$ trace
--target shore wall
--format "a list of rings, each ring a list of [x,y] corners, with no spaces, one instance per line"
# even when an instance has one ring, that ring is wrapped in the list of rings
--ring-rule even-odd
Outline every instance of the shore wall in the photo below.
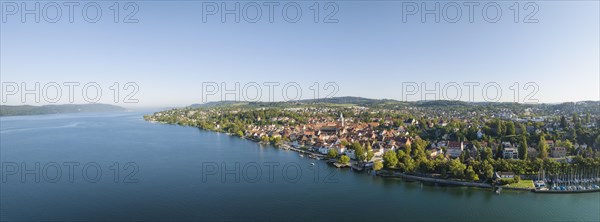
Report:
[[[384,177],[397,177],[412,180],[442,184],[461,186],[473,187],[486,188],[494,188],[489,184],[472,182],[458,181],[444,179],[425,177],[416,176],[412,175],[408,175],[403,173],[395,172],[391,174],[389,173],[379,173],[382,172],[378,170],[377,175]]]
[[[555,193],[553,194],[560,193],[587,193],[596,192],[600,192],[600,189],[593,189],[589,190],[574,190],[570,191],[566,190],[534,190],[534,192],[539,193]]]
[[[527,191],[531,192],[535,190],[534,188],[525,188],[511,187],[499,186],[504,190],[512,190],[523,191]]]

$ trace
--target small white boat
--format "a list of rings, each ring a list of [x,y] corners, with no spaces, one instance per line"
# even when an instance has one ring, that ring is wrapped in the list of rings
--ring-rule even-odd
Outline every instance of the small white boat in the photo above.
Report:
[[[299,154],[300,157],[304,157],[304,155],[303,154]]]
[[[314,163],[310,163],[311,166],[314,166],[316,164]]]

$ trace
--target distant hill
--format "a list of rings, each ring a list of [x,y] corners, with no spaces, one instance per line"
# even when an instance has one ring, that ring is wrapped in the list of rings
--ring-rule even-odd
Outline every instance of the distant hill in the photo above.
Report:
[[[470,103],[462,101],[458,101],[440,100],[434,100],[430,101],[421,101],[415,102],[419,105],[424,107],[435,106],[466,106],[470,104]],[[471,103],[474,104],[476,103]]]
[[[366,105],[379,104],[389,102],[395,103],[399,103],[400,101],[388,99],[373,99],[360,97],[346,96],[344,97],[323,98],[316,100],[310,99],[297,101],[297,102],[304,103],[322,103],[343,104],[347,104]]]
[[[312,99],[299,100],[284,102],[254,102],[232,101],[219,101],[209,102],[201,104],[193,104],[188,107],[193,108],[200,108],[213,107],[228,106],[251,105],[258,106],[271,105],[294,104],[309,104],[318,103],[341,104],[348,104],[365,105],[369,104],[382,103],[388,101],[399,102],[394,100],[383,100],[373,99],[358,97],[352,97],[348,96],[346,97],[341,97],[325,98],[316,100]]]
[[[65,113],[73,113],[96,112],[104,112],[121,111],[125,111],[126,109],[121,107],[112,105],[104,104],[65,104],[63,105],[50,105],[36,106],[24,105],[16,106],[0,105],[0,116],[33,115],[54,114]]]
[[[203,108],[207,107],[224,106],[238,104],[247,104],[247,102],[235,101],[216,101],[212,102],[209,102],[201,104],[193,104],[188,107],[195,108]]]
[[[568,102],[556,104],[546,104],[542,103],[536,104],[522,104],[507,102],[474,102],[458,101],[442,100],[420,101],[413,101],[407,102],[390,99],[375,99],[347,96],[341,97],[325,98],[317,100],[309,99],[284,102],[254,102],[232,101],[222,101],[210,102],[202,104],[191,104],[191,108],[229,107],[238,106],[261,107],[286,107],[307,104],[349,104],[370,107],[387,108],[410,107],[419,107],[430,108],[437,107],[441,108],[450,107],[485,107],[492,108],[490,107],[503,108],[518,107],[523,108],[534,107],[550,109],[558,109],[562,110],[567,109],[579,112],[584,112],[588,111],[596,113],[600,112],[600,101],[594,101]]]

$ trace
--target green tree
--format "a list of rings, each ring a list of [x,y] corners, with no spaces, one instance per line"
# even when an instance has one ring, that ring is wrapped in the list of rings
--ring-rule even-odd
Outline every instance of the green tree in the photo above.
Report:
[[[337,149],[331,148],[330,148],[327,155],[328,155],[328,157],[332,159],[337,157],[338,156],[338,152]]]
[[[568,132],[568,138],[573,141],[576,142],[578,137],[577,132],[577,130],[573,128],[571,128]]]
[[[372,149],[370,149],[369,151],[368,149],[366,156],[366,160],[369,161],[373,159],[374,155],[374,153]]]
[[[282,140],[282,138],[280,137],[271,137],[271,139],[270,139],[273,144],[280,144]]]
[[[356,159],[360,162],[365,162],[367,157],[366,151],[365,150],[362,145],[358,144],[360,143],[355,142],[352,146],[354,148],[355,154]]]
[[[496,136],[501,137],[502,137],[504,132],[501,120],[497,119],[496,121],[495,130]]]
[[[261,137],[261,141],[265,143],[268,143],[270,141],[268,136],[264,135]]]
[[[427,158],[421,158],[416,161],[416,165],[418,168],[420,172],[426,173],[430,173],[434,172],[435,168],[435,164],[434,160],[431,160]]]
[[[537,147],[539,154],[539,158],[544,159],[546,159],[548,156],[548,146],[545,141],[546,141],[545,136],[541,134]]]
[[[340,144],[345,147],[348,147],[350,144],[345,140],[343,140],[343,142],[342,140]]]
[[[571,154],[575,154],[575,149],[573,144],[568,139],[564,141],[557,141],[556,144],[557,147],[563,147],[567,148],[567,149]]]
[[[524,124],[519,124],[520,134],[526,136],[528,132],[527,133],[526,125]]]
[[[589,112],[587,114],[586,112],[585,123],[588,124],[591,122],[591,116]]]
[[[514,122],[510,121],[509,120],[506,124],[506,135],[515,135],[516,133]]]
[[[485,147],[482,151],[481,158],[485,160],[493,160],[493,152],[491,148],[487,147]]]
[[[519,157],[521,160],[525,160],[527,157],[527,147],[528,149],[527,141],[525,136],[521,136],[519,144]]]
[[[396,166],[398,163],[398,158],[396,157],[396,153],[391,150],[385,152],[383,158],[385,167],[391,168],[396,167]]]
[[[464,172],[466,168],[466,166],[457,159],[455,159],[450,161],[449,168],[450,172],[456,177],[458,178],[462,178],[464,176]]]
[[[383,164],[380,160],[376,160],[378,161],[375,161],[373,165],[373,169],[377,171],[382,169],[384,165]]]
[[[563,116],[565,115],[561,116],[560,122],[560,126],[563,128],[566,128],[568,126],[565,116]]]
[[[400,165],[403,171],[404,170],[405,172],[412,173],[416,169],[416,165],[414,160],[408,155],[405,155],[402,159]]]
[[[412,145],[408,144],[405,146],[405,151],[403,151],[407,154],[405,155],[412,155],[413,151],[412,150]]]
[[[348,164],[350,162],[350,158],[348,156],[344,155],[342,155],[339,160],[339,163],[344,164]]]
[[[373,146],[372,148],[371,143],[367,142],[367,148],[366,146],[367,152],[367,161],[368,161],[372,160],[375,155],[375,153],[373,153]]]
[[[396,156],[399,161],[403,159],[406,156],[408,156],[408,154],[402,150],[398,150],[396,153]]]
[[[467,180],[472,181],[478,181],[479,179],[479,178],[476,172],[474,171],[472,166],[469,166],[466,171],[466,176]]]
[[[487,160],[486,159],[483,163],[483,167],[482,165],[484,175],[486,179],[493,179],[494,173],[494,169],[492,164]]]

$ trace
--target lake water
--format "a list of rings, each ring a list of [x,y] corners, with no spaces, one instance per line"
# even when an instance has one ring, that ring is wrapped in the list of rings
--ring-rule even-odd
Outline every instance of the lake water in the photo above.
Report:
[[[508,220],[531,221],[600,221],[600,193],[574,194],[540,194],[504,191],[500,196],[488,190],[457,187],[428,186],[421,183],[382,178],[345,169],[337,169],[315,160],[300,156],[296,153],[213,132],[202,131],[195,128],[145,122],[142,118],[143,113],[98,113],[92,114],[67,114],[0,118],[0,160],[2,164],[2,182],[0,186],[0,220],[229,220],[280,220],[433,221],[503,221]]]

